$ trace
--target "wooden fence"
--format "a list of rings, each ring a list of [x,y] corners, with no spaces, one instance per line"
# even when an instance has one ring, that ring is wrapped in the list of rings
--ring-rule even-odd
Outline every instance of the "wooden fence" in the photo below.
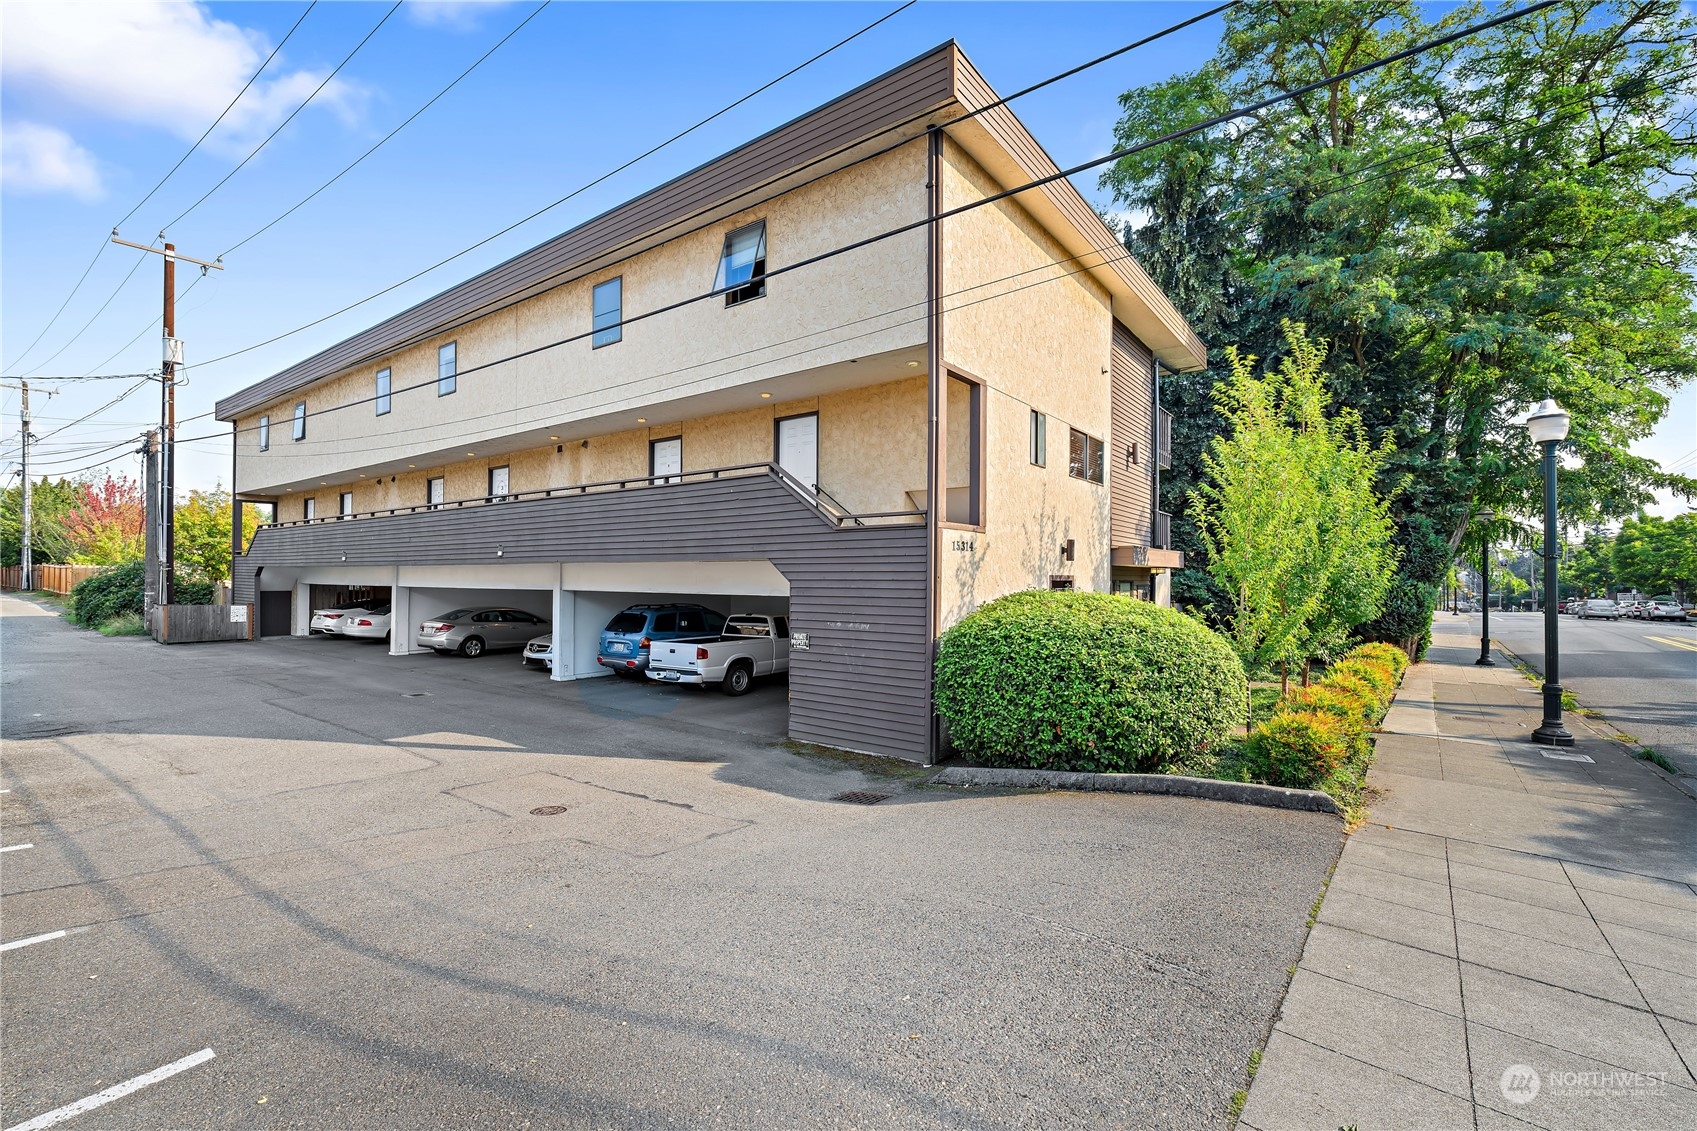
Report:
[[[150,629],[155,640],[167,644],[221,641],[250,641],[255,638],[256,620],[254,605],[164,605],[155,609],[150,622]]]
[[[67,594],[78,583],[98,573],[106,567],[89,565],[37,564],[32,567],[35,577],[35,589],[60,595]],[[0,589],[19,590],[22,586],[21,565],[0,567]]]

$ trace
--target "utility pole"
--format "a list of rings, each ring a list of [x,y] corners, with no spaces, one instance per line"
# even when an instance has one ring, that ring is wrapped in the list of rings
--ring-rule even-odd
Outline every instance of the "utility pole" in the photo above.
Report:
[[[173,243],[166,242],[161,249],[120,239],[114,228],[111,242],[164,256],[163,293],[160,484],[158,490],[161,516],[157,593],[159,604],[170,604],[174,597],[175,388],[174,373],[183,360],[182,342],[175,334],[175,264],[179,258],[201,267],[203,276],[210,269],[224,269],[220,261],[208,262],[177,254]]]
[[[29,386],[27,381],[21,381],[21,426],[20,430],[22,474],[21,503],[21,516],[22,538],[20,568],[20,589],[25,592],[33,591],[32,530],[32,492],[29,468],[30,428]]]
[[[159,603],[159,458],[160,443],[158,431],[149,431],[142,446],[145,508],[145,545],[144,616],[151,630],[153,623],[154,610]]]

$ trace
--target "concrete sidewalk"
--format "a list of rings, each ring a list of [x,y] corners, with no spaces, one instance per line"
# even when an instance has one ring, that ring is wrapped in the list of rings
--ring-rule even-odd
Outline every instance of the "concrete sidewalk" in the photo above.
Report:
[[[1688,1128],[1697,1126],[1697,808],[1663,773],[1571,718],[1577,745],[1556,751],[1529,742],[1540,713],[1540,696],[1499,653],[1497,668],[1475,668],[1476,644],[1440,620],[1427,663],[1411,667],[1384,727],[1369,784],[1379,791],[1368,824],[1349,838],[1281,1010],[1239,1125],[1261,1131],[1315,1128]]]

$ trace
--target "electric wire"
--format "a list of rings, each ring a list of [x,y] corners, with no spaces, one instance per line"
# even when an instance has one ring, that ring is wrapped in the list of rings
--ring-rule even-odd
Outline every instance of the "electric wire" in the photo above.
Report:
[[[198,364],[205,367],[274,343],[314,327],[359,307],[422,277],[511,232],[679,140],[876,27],[918,1],[909,1],[787,71],[642,153],[490,235],[376,292],[311,321],[264,340],[218,356]]]
[[[397,0],[373,27],[316,88],[269,134],[240,162],[186,209],[163,226],[167,230],[175,226],[194,211],[233,177],[267,146],[329,84],[401,6],[402,0]]]
[[[1016,196],[1120,159],[1244,117],[1335,83],[1343,82],[1474,34],[1556,5],[1561,0],[1541,0],[1526,7],[1486,20],[1305,85],[1273,95],[1245,107],[1231,110],[1056,172],[895,227],[764,272],[760,280],[767,281]],[[591,337],[600,330],[591,329],[457,371],[455,379]],[[617,322],[620,328],[687,307],[746,285],[740,283],[735,286],[719,287],[636,314]],[[308,419],[371,402],[375,396],[307,412]],[[436,386],[437,380],[433,378],[390,391],[391,396]]]
[[[128,284],[143,262],[147,260],[150,252],[138,252],[135,262],[102,304],[86,322],[53,354],[38,364],[43,367],[50,364],[74,344],[98,319]]]

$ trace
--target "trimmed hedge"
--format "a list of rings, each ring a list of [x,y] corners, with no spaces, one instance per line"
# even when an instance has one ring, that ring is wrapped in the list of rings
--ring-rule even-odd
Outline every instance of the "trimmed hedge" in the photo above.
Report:
[[[145,563],[132,561],[110,567],[74,586],[69,596],[68,606],[71,621],[95,629],[118,616],[132,615],[138,618],[144,616]],[[213,604],[216,589],[212,583],[179,576],[175,583],[175,604]]]
[[[1352,650],[1330,667],[1321,681],[1287,695],[1270,719],[1256,727],[1243,748],[1243,764],[1252,776],[1269,784],[1298,788],[1318,788],[1354,759],[1362,772],[1372,749],[1370,732],[1383,717],[1409,661],[1401,649],[1389,644],[1366,644]]]
[[[938,711],[947,721],[954,746],[983,765],[1093,772],[1156,771],[1217,741],[1244,722],[1249,687],[1240,660],[1226,642],[1202,624],[1176,611],[1114,594],[1033,590],[1004,596],[976,610],[942,635],[938,648],[935,691]]]

